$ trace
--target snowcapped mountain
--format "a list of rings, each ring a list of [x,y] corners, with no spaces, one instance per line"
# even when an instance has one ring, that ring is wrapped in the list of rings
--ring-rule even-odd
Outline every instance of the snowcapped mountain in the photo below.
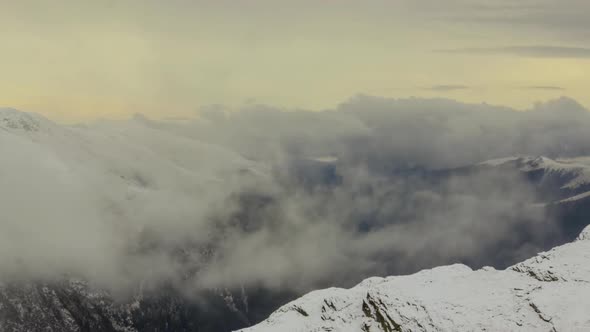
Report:
[[[38,131],[43,123],[44,126],[50,123],[50,122],[41,116],[36,114],[21,112],[17,110],[9,108],[0,108],[0,128],[7,130],[19,130],[31,132]]]
[[[370,278],[350,289],[331,288],[312,292],[280,308],[263,322],[242,332],[268,332],[273,331],[296,332],[325,331],[364,331],[368,332],[417,331],[590,331],[590,227],[586,227],[575,242],[557,247],[504,270],[497,270],[487,267],[475,271],[464,265],[444,266],[422,271],[412,275],[381,278]]]
[[[563,158],[551,159],[543,156],[535,157],[512,157],[490,160],[478,164],[479,167],[488,167],[498,169],[514,168],[522,172],[540,189],[557,195],[553,198],[557,201],[564,199],[573,199],[574,196],[590,192],[590,157]]]
[[[535,188],[537,205],[543,207],[548,215],[552,216],[560,224],[560,228],[567,239],[572,239],[587,225],[590,218],[590,157],[560,158],[553,159],[541,156],[537,157],[523,156],[521,157],[510,157],[486,161],[470,167],[472,169],[497,172],[510,172],[516,170]]]

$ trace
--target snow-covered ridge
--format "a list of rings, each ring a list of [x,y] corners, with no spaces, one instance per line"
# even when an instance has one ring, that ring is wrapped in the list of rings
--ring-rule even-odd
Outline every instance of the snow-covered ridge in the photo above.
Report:
[[[252,332],[363,331],[367,332],[416,331],[590,331],[590,226],[588,226],[575,241],[540,254],[505,270],[486,268],[475,271],[464,265],[457,264],[422,271],[413,275],[382,278],[371,278],[350,289],[331,288],[312,292],[280,308],[262,323],[241,331]]]
[[[54,125],[53,123],[42,116],[34,113],[22,112],[14,109],[8,108],[0,108],[0,128],[7,130],[19,130],[29,132],[34,132],[38,131],[43,127],[49,127]]]
[[[590,157],[564,158],[559,158],[554,160],[546,157],[541,156],[539,157],[512,157],[489,160],[481,163],[478,165],[496,167],[504,165],[513,164],[519,169],[524,172],[529,172],[543,170],[548,175],[566,176],[570,178],[563,186],[563,188],[575,189],[581,186],[590,184]]]

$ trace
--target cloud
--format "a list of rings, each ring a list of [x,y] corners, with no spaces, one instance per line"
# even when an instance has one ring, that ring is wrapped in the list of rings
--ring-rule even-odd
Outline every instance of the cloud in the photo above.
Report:
[[[565,88],[557,86],[527,86],[523,88],[525,89],[536,90],[541,90],[558,91],[562,91],[566,90]]]
[[[445,92],[451,91],[462,90],[470,89],[470,87],[469,86],[461,85],[455,85],[449,84],[451,85],[436,85],[429,87],[425,88],[425,89],[434,91]]]
[[[547,45],[537,45],[535,46],[512,46],[488,48],[462,48],[454,49],[436,50],[436,52],[449,53],[459,53],[479,55],[488,55],[503,54],[526,57],[547,58],[590,58],[590,48],[578,47],[549,46]]]
[[[360,95],[331,110],[312,112],[252,104],[234,113],[219,105],[200,112],[198,120],[156,121],[139,115],[128,121],[102,121],[74,127],[58,125],[43,118],[10,110],[1,110],[0,153],[7,158],[0,166],[0,200],[5,203],[0,229],[0,274],[18,279],[59,277],[65,273],[80,275],[115,289],[129,289],[140,283],[146,287],[156,287],[163,282],[171,283],[189,293],[203,288],[260,285],[273,288],[308,289],[325,283],[347,285],[368,276],[407,272],[439,264],[460,261],[475,265],[506,265],[563,238],[553,220],[535,205],[535,188],[516,174],[508,172],[435,177],[423,176],[493,158],[524,154],[554,157],[590,154],[590,114],[576,101],[563,97],[522,111],[486,104],[467,104],[447,99],[392,99]]]
[[[586,18],[586,14],[590,9],[590,4],[583,0],[570,0],[559,2],[548,0],[536,0],[496,1],[492,2],[484,0],[467,1],[455,0],[440,1],[430,0],[417,0],[408,4],[419,16],[440,21],[450,22],[454,24],[485,25],[489,27],[511,29],[518,28],[519,32],[537,36],[544,36],[557,35],[561,39],[566,38],[585,42],[590,32],[590,24]]]
[[[302,289],[328,284],[349,285],[363,277],[412,271],[450,261],[462,261],[477,266],[485,262],[497,265],[532,254],[534,246],[501,247],[498,243],[507,238],[518,239],[517,228],[525,229],[524,233],[536,240],[548,237],[540,229],[552,230],[552,237],[559,233],[552,221],[544,216],[542,209],[529,207],[534,189],[517,177],[505,173],[499,176],[481,175],[455,178],[439,187],[427,187],[418,179],[376,177],[362,170],[343,170],[343,182],[332,191],[311,191],[288,194],[293,187],[282,194],[278,205],[283,213],[266,215],[268,226],[249,232],[236,232],[225,243],[216,264],[209,267],[201,280],[206,284],[232,283],[238,280],[247,284],[261,282],[272,287],[291,287]],[[482,195],[473,195],[474,191]]]

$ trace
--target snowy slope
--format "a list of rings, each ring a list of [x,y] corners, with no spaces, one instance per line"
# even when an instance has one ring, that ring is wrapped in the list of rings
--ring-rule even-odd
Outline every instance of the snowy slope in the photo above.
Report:
[[[47,130],[57,126],[39,114],[23,112],[9,108],[0,108],[0,128],[7,131],[19,132],[35,132],[40,131],[43,126]]]
[[[280,308],[265,321],[242,332],[280,331],[285,332],[338,331],[529,331],[590,331],[590,233],[590,225],[580,235],[576,241],[553,249],[505,270],[498,271],[492,268],[485,268],[475,271],[464,265],[452,265],[422,271],[413,275],[382,278],[371,278],[350,289],[333,288],[312,292]]]
[[[479,165],[496,167],[513,165],[523,172],[528,172],[543,171],[544,178],[555,177],[561,177],[565,180],[561,188],[574,189],[584,186],[590,185],[590,157],[560,158],[554,160],[546,157],[512,157],[489,160],[481,163]]]

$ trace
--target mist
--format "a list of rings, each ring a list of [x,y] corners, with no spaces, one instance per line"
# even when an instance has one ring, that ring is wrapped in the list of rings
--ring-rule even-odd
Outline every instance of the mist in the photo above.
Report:
[[[391,99],[360,95],[343,103],[335,109],[320,111],[282,109],[265,105],[249,105],[237,110],[215,105],[201,110],[191,120],[153,120],[140,115],[126,121],[103,120],[74,126],[59,125],[41,116],[8,109],[0,110],[0,152],[4,158],[0,166],[0,200],[3,204],[0,225],[0,271],[5,280],[53,279],[72,274],[124,293],[140,284],[153,288],[166,282],[193,294],[203,289],[257,285],[274,289],[304,290],[327,284],[351,285],[369,276],[413,272],[426,267],[455,262],[502,267],[534,254],[550,241],[559,241],[562,235],[554,219],[539,204],[535,188],[516,172],[448,172],[493,158],[521,155],[568,157],[590,153],[590,116],[586,109],[569,97],[537,104],[527,111],[486,104],[468,104],[446,99]]]

